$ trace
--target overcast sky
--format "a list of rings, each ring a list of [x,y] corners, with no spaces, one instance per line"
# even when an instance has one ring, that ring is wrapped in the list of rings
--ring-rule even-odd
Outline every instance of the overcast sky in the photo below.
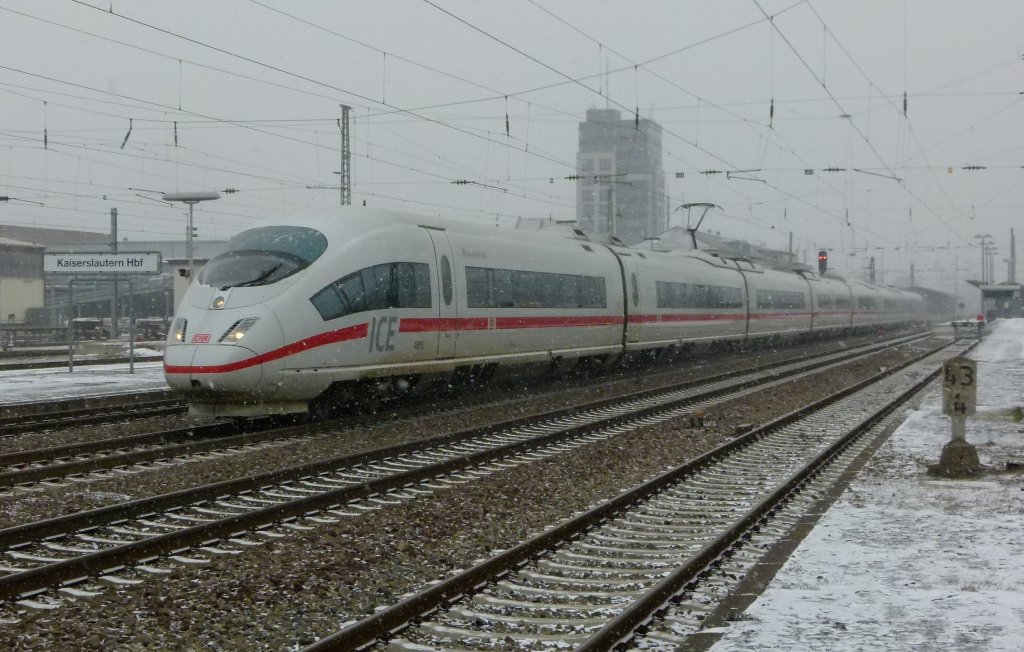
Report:
[[[578,125],[588,108],[612,107],[660,122],[670,203],[713,202],[723,208],[708,215],[703,228],[785,250],[790,231],[800,255],[829,247],[834,270],[859,275],[873,255],[891,283],[906,283],[911,262],[920,281],[935,287],[980,274],[979,234],[994,236],[998,280],[1005,280],[1010,227],[1024,225],[1024,102],[1024,3],[1019,0],[756,0],[577,1],[383,0],[370,2],[255,0],[0,0],[0,196],[0,223],[108,231],[110,207],[119,208],[121,234],[135,239],[184,238],[184,209],[159,203],[161,192],[236,189],[195,211],[201,239],[226,238],[258,219],[339,203],[340,103],[352,106],[353,203],[494,223],[521,218],[575,218],[574,172]]]

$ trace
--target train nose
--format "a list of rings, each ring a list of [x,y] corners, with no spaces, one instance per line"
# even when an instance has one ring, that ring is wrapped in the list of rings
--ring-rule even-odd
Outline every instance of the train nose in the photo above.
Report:
[[[263,375],[263,365],[268,359],[267,353],[280,347],[282,340],[281,330],[277,319],[269,310],[248,308],[235,311],[218,311],[194,316],[180,334],[184,343],[170,344],[165,348],[164,359],[165,378],[172,389],[188,394],[212,397],[258,393]]]
[[[164,371],[168,384],[174,389],[190,393],[205,394],[234,393],[258,387],[262,374],[259,354],[251,349],[237,345],[209,344],[186,344],[167,348],[164,357]]]

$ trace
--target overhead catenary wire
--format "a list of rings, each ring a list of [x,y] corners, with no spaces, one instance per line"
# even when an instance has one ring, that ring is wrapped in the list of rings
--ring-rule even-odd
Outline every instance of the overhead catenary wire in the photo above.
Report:
[[[131,17],[114,11],[95,6],[82,0],[69,0],[74,3],[130,22],[155,31],[234,58],[289,76],[360,99],[366,102],[386,106],[397,111],[418,117],[424,121],[468,135],[474,138],[481,138],[497,144],[502,143],[446,123],[440,120],[418,113],[413,109],[406,109],[389,104],[385,101],[378,101],[365,95],[292,71],[213,45]],[[534,151],[528,155],[548,158]],[[566,162],[550,159],[553,163],[566,164]],[[523,148],[515,147],[519,151],[526,153]]]
[[[125,112],[125,122],[129,118],[134,117],[136,121],[135,128],[131,139],[125,151],[132,149],[132,144],[140,144],[154,154],[158,154],[162,151],[159,147],[159,143],[153,142],[159,139],[149,137],[141,130],[146,128],[139,122],[142,118],[137,115],[129,115],[135,112],[130,110]],[[702,125],[701,144],[714,144],[714,141],[709,140],[705,142],[704,136],[705,132],[710,134],[714,130],[708,130],[703,127],[710,125],[721,116],[712,111],[706,110],[707,107],[716,105],[712,99],[705,98],[700,102],[702,109],[701,122],[705,124]],[[829,85],[837,97],[842,98],[843,94],[836,92],[838,88],[835,84],[837,77],[835,71],[837,66],[843,62],[836,63],[841,57],[837,57],[835,47],[831,42],[828,43],[829,49]],[[770,153],[775,147],[779,147],[783,159],[787,158],[790,154],[797,158],[801,154],[791,147],[787,149],[784,142],[781,138],[767,137],[764,142],[765,142],[766,151]],[[480,120],[489,120],[491,116],[483,115],[487,113],[494,114],[499,114],[495,116],[498,120],[505,118],[497,111],[477,111],[479,115],[469,116],[454,116],[444,119],[448,122],[465,124],[470,123],[473,119]],[[302,138],[302,126],[297,126],[293,131],[283,126],[271,126],[267,131],[274,132],[279,132],[299,136],[299,140],[312,140],[312,138]],[[496,176],[504,177],[504,181],[515,183],[515,180],[508,171],[508,165],[506,165],[506,170],[498,171],[497,169],[491,170],[489,174],[477,178],[483,182],[489,181],[484,177],[489,176],[491,177]],[[773,98],[775,101],[776,114],[773,126],[778,127],[781,120],[787,119],[779,115],[787,113],[779,109],[787,99],[785,98]],[[779,184],[782,189],[789,191],[796,195],[801,195],[808,196],[803,192],[804,186],[792,186],[788,180]],[[825,198],[825,203],[821,204],[826,208],[830,208],[830,204],[833,200],[828,196],[828,192],[825,187],[821,187],[816,199],[811,199],[812,203],[818,202],[821,198]],[[771,160],[775,156],[769,155],[767,161],[767,165],[758,166],[773,174],[778,173],[781,169],[776,162]],[[522,136],[522,130],[518,129],[518,124],[511,124],[511,128],[506,128],[506,138],[497,140],[503,142],[516,135]],[[872,161],[859,161],[855,160],[850,163],[850,167],[856,166],[860,169],[869,170],[874,170],[873,166],[864,166],[863,163],[872,163]],[[692,163],[698,163],[687,154],[685,149],[677,146],[675,149],[684,155],[678,160],[682,161],[686,160]],[[904,170],[908,169],[907,166],[897,166],[891,161],[887,161],[890,165],[891,169],[899,175],[904,175]],[[711,183],[712,191],[717,192],[718,186],[725,187],[721,180],[711,178],[707,180]],[[629,102],[629,109],[632,109],[634,120],[638,118],[638,106],[639,102]],[[209,124],[214,126],[211,128],[221,128],[217,125],[222,125],[226,130],[235,127],[232,125],[218,122],[212,119]],[[49,136],[52,143],[55,136],[55,130],[60,128],[61,124],[50,124]],[[862,184],[858,184],[855,198],[862,199],[866,197],[863,193],[865,186]],[[464,172],[457,172],[454,168],[448,176],[454,177],[459,176],[470,178],[468,171]],[[635,64],[628,66],[634,70],[634,81],[638,76],[638,72],[653,72],[651,71],[645,71]],[[538,114],[538,112],[534,112],[532,117],[536,122],[536,124],[541,124],[546,118]],[[412,164],[411,167],[432,169],[436,172],[438,168],[430,165],[425,166],[417,164]],[[400,145],[396,148],[404,155],[411,150],[410,148]],[[515,121],[515,111],[506,111],[505,113],[511,121]],[[822,31],[829,34],[829,39],[834,39],[836,35],[825,27],[822,27]],[[499,130],[495,125],[487,125],[487,130],[497,134]],[[202,159],[192,155],[189,160],[196,164],[201,164]],[[752,192],[747,194],[752,194],[752,197],[759,198],[769,193]],[[472,163],[471,159],[467,159],[456,163],[463,163],[468,168]],[[873,131],[868,134],[870,136],[869,140],[876,142],[877,136]],[[528,149],[531,151],[535,150],[534,144],[524,144],[524,149]],[[197,123],[202,122],[199,120],[191,120],[184,118],[183,124],[196,122]],[[183,142],[191,140],[193,145],[197,143],[195,137],[190,139],[186,136]],[[185,98],[189,108],[195,108],[189,98]],[[419,120],[412,116],[407,116],[401,120]],[[931,168],[939,168],[944,166],[938,166],[938,161],[935,161],[935,165],[927,166]],[[873,95],[880,98],[881,94],[872,93],[869,86],[869,96]],[[807,152],[802,152],[809,158],[814,159],[816,157]],[[736,194],[733,200],[739,202],[738,198],[744,196],[741,194]],[[118,135],[118,139],[125,133],[122,127]],[[822,166],[827,163],[836,163],[832,161],[821,161],[820,164]],[[943,218],[949,215],[948,211],[941,211]],[[379,139],[377,144],[386,143],[387,139]],[[623,85],[616,83],[615,87],[621,91]],[[896,98],[898,103],[901,95],[889,94]],[[400,174],[392,176],[405,177],[410,177],[413,175],[406,175]],[[311,133],[315,126],[309,126],[307,133]],[[367,114],[371,113],[372,109],[367,105],[366,110]],[[164,139],[164,142],[169,143],[173,140],[169,137]],[[610,44],[607,49],[608,52],[613,52],[613,48]],[[264,77],[271,79],[277,75],[264,75]],[[182,65],[179,59],[176,65],[180,69]],[[761,118],[761,122],[762,134],[764,126],[763,118]],[[62,142],[66,142],[69,138],[59,138]],[[690,167],[679,167],[680,170],[685,169],[689,171]],[[151,169],[150,164],[146,163],[146,170]],[[645,93],[649,88],[645,83],[644,89]],[[176,121],[171,120],[166,124],[171,125]],[[508,159],[509,150],[505,149],[507,156],[504,158]],[[414,137],[407,142],[413,142],[417,139]],[[738,160],[743,163],[745,161],[741,156]],[[175,115],[171,115],[166,118],[173,118],[178,117]],[[736,118],[739,120],[749,120],[749,118]],[[808,165],[808,167],[821,167],[818,165]],[[361,111],[359,119],[363,119],[363,114]],[[423,141],[423,144],[417,143],[422,147],[427,141]],[[231,168],[235,166],[228,165],[223,167]],[[293,86],[304,86],[307,84],[299,84]],[[437,181],[436,183],[439,187],[442,182]],[[793,135],[791,131],[784,135]],[[719,149],[713,146],[710,149],[714,150]],[[781,161],[784,163],[791,163],[791,161]],[[68,145],[63,145],[64,149],[67,149]],[[528,184],[531,188],[535,188],[532,184]],[[735,158],[732,156],[726,156],[726,158]],[[906,214],[906,207],[902,213]],[[76,141],[75,137],[69,140]],[[999,169],[993,166],[992,170]],[[851,203],[851,212],[854,207]],[[387,57],[393,61],[392,56]],[[299,72],[307,72],[304,69]],[[502,92],[502,98],[506,97]],[[738,105],[741,103],[735,103],[732,105]],[[539,113],[545,113],[542,109]],[[170,128],[168,128],[168,134],[170,134]],[[537,144],[543,144],[539,140]],[[104,143],[103,148],[108,147]],[[915,169],[921,167],[915,165]],[[172,92],[169,96],[174,97]],[[241,117],[252,117],[250,116],[238,116]],[[249,124],[256,124],[256,122],[252,122]],[[305,175],[312,177],[316,175]],[[527,159],[524,157],[524,164]],[[410,179],[409,184],[414,180]],[[389,92],[389,97],[393,94]],[[260,185],[257,183],[250,185]],[[392,54],[389,50],[388,55]],[[150,142],[145,141],[149,138]],[[524,179],[527,175],[523,174]],[[590,87],[594,84],[588,84]],[[798,119],[807,119],[802,117]],[[191,128],[197,128],[197,125]],[[877,205],[872,203],[871,206]],[[659,105],[659,109],[663,108]],[[112,136],[109,140],[113,140]],[[272,172],[269,176],[273,176]],[[730,188],[730,192],[734,191]],[[117,143],[114,143],[115,148]],[[784,200],[784,197],[779,198]],[[389,73],[389,80],[391,76]],[[720,154],[723,152],[716,152]],[[566,112],[565,116],[568,117]],[[389,158],[387,155],[385,158]],[[827,177],[823,180],[827,180]],[[433,183],[428,181],[427,183]],[[814,197],[815,195],[809,195]],[[398,132],[397,128],[395,131]],[[914,212],[917,213],[916,209]],[[924,215],[923,211],[921,214]]]
[[[263,131],[266,133],[271,133],[271,135],[280,135],[278,134],[272,134],[272,132],[265,132],[265,130]],[[218,122],[228,122],[228,124],[231,124],[227,121],[222,121],[216,121]],[[188,113],[194,113],[192,112],[185,112]],[[201,115],[199,114],[193,114],[196,115]],[[93,90],[95,89],[91,89],[89,90]],[[80,87],[82,86],[80,85],[79,85]],[[144,101],[146,100],[141,100]],[[387,163],[389,162],[384,162]],[[393,163],[392,165],[394,165]]]
[[[86,4],[86,6],[90,6],[92,5],[88,5]],[[85,4],[86,3],[79,3],[81,4]],[[640,117],[636,116],[637,119]],[[93,8],[95,8],[94,6]]]
[[[600,90],[596,90],[548,64],[495,36],[447,10],[438,6],[430,0],[421,0],[426,4],[431,6],[466,26],[514,51],[571,82],[579,85],[590,92],[600,95]],[[695,142],[669,130],[663,131],[688,144],[718,161],[735,168],[739,168],[720,156]],[[605,95],[605,100],[614,104],[620,108],[628,111],[629,107]],[[776,191],[789,195],[785,190],[769,184]],[[839,215],[833,215],[838,220],[843,220]],[[765,19],[770,20],[769,16],[765,13]],[[656,57],[650,60],[656,60],[662,57]],[[800,201],[797,197],[791,196],[796,200]]]

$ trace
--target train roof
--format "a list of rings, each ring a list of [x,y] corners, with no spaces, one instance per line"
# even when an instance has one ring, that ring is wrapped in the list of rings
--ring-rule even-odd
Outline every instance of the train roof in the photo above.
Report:
[[[303,211],[284,217],[266,220],[253,224],[251,228],[273,225],[285,225],[304,226],[320,230],[330,241],[332,235],[351,235],[353,231],[362,232],[394,226],[421,226],[483,236],[495,236],[527,242],[537,242],[537,231],[517,229],[513,227],[433,216],[419,215],[388,209],[353,206],[337,206]],[[582,234],[571,230],[553,229],[544,233],[552,242],[588,241]]]
[[[399,225],[423,226],[485,236],[497,236],[524,242],[536,242],[538,231],[434,216],[418,215],[390,209],[356,206],[335,206],[312,209],[284,217],[262,221],[252,227],[282,224],[311,227],[320,230],[330,240],[332,235],[351,234],[353,229],[359,232]],[[670,250],[646,249],[590,240],[583,232],[572,228],[553,228],[539,231],[552,241],[573,242],[590,242],[596,245],[606,246],[623,255],[641,254],[645,257],[690,258],[718,267],[763,273],[768,272],[803,277],[808,272],[796,270],[787,271],[766,269],[747,259],[727,257],[708,251],[674,249]],[[913,292],[889,286],[874,285],[860,280],[844,280],[815,275],[811,279],[859,287],[870,291],[917,295]]]

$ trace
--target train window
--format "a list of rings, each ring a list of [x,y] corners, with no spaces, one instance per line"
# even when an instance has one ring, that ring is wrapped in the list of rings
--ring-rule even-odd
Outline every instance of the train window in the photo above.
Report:
[[[544,306],[561,307],[575,307],[579,305],[576,277],[575,275],[565,274],[557,274],[550,278],[543,284],[544,292],[542,301]]]
[[[327,238],[315,229],[291,226],[273,226],[247,230],[237,235],[229,241],[224,252],[210,260],[204,268],[198,280],[201,284],[221,288],[268,285],[279,281],[306,268],[324,253],[327,246]]]
[[[395,263],[396,273],[398,307],[409,308],[430,308],[432,304],[429,268],[427,264],[407,263]]]
[[[368,309],[364,284],[364,270],[350,275],[336,282],[334,285],[345,308],[344,312],[347,314],[364,311]]]
[[[467,305],[473,308],[604,308],[606,304],[605,278],[553,273],[472,267],[466,267]]]
[[[443,298],[445,305],[450,305],[453,297],[452,276],[450,264],[446,256],[442,256],[441,261],[442,289]]]
[[[488,270],[491,278],[491,306],[496,307],[511,308],[516,306],[516,291],[514,279],[513,270],[492,269],[494,270]]]
[[[817,307],[820,309],[831,310],[833,305],[833,297],[830,295],[817,295]]]
[[[637,278],[635,274],[631,274],[632,298],[632,302],[634,306],[638,305],[639,299],[638,283]]]
[[[606,294],[605,279],[602,277],[578,276],[576,281],[580,284],[579,307],[584,308],[606,308]]]
[[[325,321],[339,317],[345,314],[345,307],[333,284],[324,288],[309,299]]]
[[[325,321],[349,314],[389,308],[431,308],[430,270],[427,264],[402,262],[382,264],[362,269],[332,283],[309,299]]]
[[[875,297],[859,297],[857,301],[857,306],[859,310],[875,310],[879,308],[878,299]]]
[[[473,267],[466,267],[467,303],[468,307],[485,307],[490,306],[489,289],[490,291],[490,282],[488,278],[488,270],[483,268]]]
[[[662,308],[687,309],[743,309],[743,292],[741,288],[726,286],[717,286],[672,282],[656,281],[657,307]]]
[[[838,310],[844,310],[849,311],[851,308],[851,300],[847,297],[840,296],[835,298],[835,308]]]
[[[806,298],[804,293],[788,291],[759,289],[756,295],[757,306],[759,309],[778,310],[783,310],[804,309],[806,306]]]

